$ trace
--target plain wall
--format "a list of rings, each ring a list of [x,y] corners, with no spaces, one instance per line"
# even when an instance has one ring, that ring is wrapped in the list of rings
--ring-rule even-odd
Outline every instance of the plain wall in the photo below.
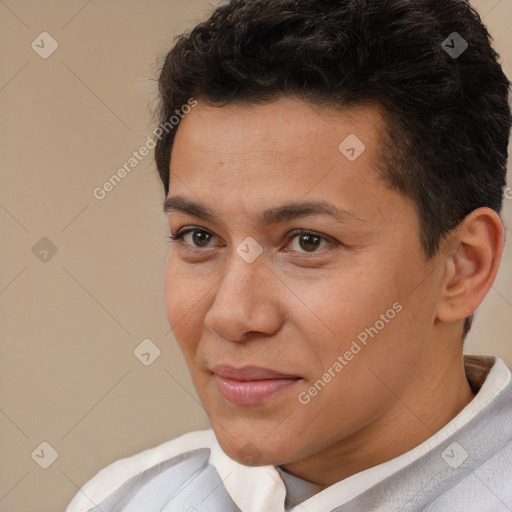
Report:
[[[150,153],[102,200],[94,198],[93,191],[104,184],[145,143],[154,126],[151,113],[156,96],[155,82],[157,65],[175,35],[206,15],[216,2],[164,0],[134,1],[6,0],[0,3],[0,34],[2,61],[0,72],[1,167],[0,196],[1,255],[0,266],[0,512],[43,512],[62,511],[82,484],[110,462],[164,442],[190,430],[207,428],[208,422],[194,392],[185,364],[170,333],[164,307],[162,280],[167,250],[167,226],[161,210],[163,194]],[[498,355],[512,366],[512,259],[509,239],[499,277],[479,311],[465,351]],[[511,0],[479,0],[474,3],[494,37],[507,75],[512,78]],[[144,366],[132,352],[145,339],[151,339],[162,353],[150,366]],[[45,60],[30,46],[35,39],[40,52],[50,49],[50,40],[37,37],[45,30],[58,42],[58,49]],[[509,237],[512,224],[512,199],[507,199],[502,213]],[[43,442],[49,443],[58,453],[58,459],[46,470],[37,465],[52,455]]]

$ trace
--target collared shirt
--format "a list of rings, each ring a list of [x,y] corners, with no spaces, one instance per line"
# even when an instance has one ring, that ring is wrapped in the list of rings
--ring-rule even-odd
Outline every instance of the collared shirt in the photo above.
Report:
[[[510,371],[500,358],[481,356],[465,356],[466,376],[476,396],[460,413],[430,438],[411,450],[393,459],[355,474],[322,490],[273,466],[253,467],[241,465],[227,456],[218,445],[212,430],[191,433],[108,466],[83,487],[65,512],[284,512],[288,510],[295,512],[394,512],[399,511],[501,512],[512,511],[512,381]]]

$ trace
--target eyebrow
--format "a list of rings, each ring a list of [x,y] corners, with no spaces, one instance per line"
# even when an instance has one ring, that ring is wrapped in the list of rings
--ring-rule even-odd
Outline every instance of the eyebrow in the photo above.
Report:
[[[365,222],[365,221],[346,209],[339,208],[332,204],[324,201],[309,201],[307,202],[301,202],[289,203],[266,210],[257,216],[256,220],[261,224],[266,225],[276,224],[291,219],[321,214],[331,216],[340,222],[345,222],[350,219]],[[212,222],[221,222],[221,219],[211,209],[200,203],[191,201],[181,196],[173,196],[165,200],[163,207],[165,214],[175,211],[191,215]]]

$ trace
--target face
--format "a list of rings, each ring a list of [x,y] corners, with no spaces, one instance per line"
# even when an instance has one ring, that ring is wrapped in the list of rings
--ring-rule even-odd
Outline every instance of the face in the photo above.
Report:
[[[419,220],[413,204],[397,192],[389,189],[378,176],[379,138],[385,126],[377,108],[365,106],[339,112],[310,106],[296,99],[284,98],[267,105],[235,105],[217,108],[200,103],[180,124],[171,157],[170,190],[166,206],[171,234],[180,238],[170,243],[165,286],[168,319],[190,370],[196,388],[222,448],[230,457],[248,464],[281,464],[306,459],[365,429],[392,410],[397,405],[389,389],[404,396],[421,372],[436,307],[436,273],[424,258],[419,239]]]

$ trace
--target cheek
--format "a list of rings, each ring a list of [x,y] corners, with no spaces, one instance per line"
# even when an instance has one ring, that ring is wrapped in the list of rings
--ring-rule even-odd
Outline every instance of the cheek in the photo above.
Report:
[[[417,331],[430,323],[430,290],[422,290],[427,282],[418,288],[417,271],[403,266],[386,266],[383,257],[381,261],[369,261],[367,266],[348,272],[338,272],[333,278],[302,289],[302,297],[306,307],[296,307],[294,311],[295,321],[304,337],[319,359],[320,365],[312,370],[331,368],[340,355],[352,366],[380,366],[391,358],[396,361],[405,361],[409,358],[415,358],[424,341],[418,337]]]
[[[165,275],[164,288],[165,300],[168,320],[173,333],[179,345],[185,356],[193,349],[201,334],[201,330],[202,322],[204,317],[203,310],[205,303],[205,292],[193,275],[189,275],[184,273],[176,259],[170,254],[168,258]]]
[[[363,402],[378,412],[380,405],[392,398],[388,388],[398,391],[405,388],[408,382],[412,382],[416,373],[421,366],[433,324],[435,307],[435,286],[427,279],[418,286],[421,281],[415,272],[402,268],[401,275],[380,274],[361,282],[359,287],[347,287],[346,293],[336,293],[332,290],[332,300],[339,300],[339,306],[332,308],[324,307],[325,320],[339,337],[333,345],[325,343],[318,349],[329,355],[327,360],[323,356],[324,369],[332,368],[337,360],[339,364],[333,370],[337,376],[325,397],[326,402],[337,397],[357,409]]]
[[[364,330],[379,322],[378,327],[382,328],[380,315],[389,312],[385,319],[391,321],[396,315],[393,305],[399,299],[399,290],[395,283],[384,282],[383,276],[372,267],[349,272],[339,271],[328,277],[297,291],[302,301],[296,301],[293,310],[295,323],[300,326],[305,337],[316,346],[319,354],[341,354],[348,349],[352,341],[360,334],[364,340]],[[328,363],[322,356],[322,362]]]
[[[179,297],[182,295],[183,284],[176,270],[176,266],[173,261],[171,254],[169,254],[166,266],[164,282],[164,292],[167,314],[171,328],[177,323],[177,319],[180,317],[182,304]]]
[[[182,289],[183,285],[180,281],[179,275],[176,271],[176,267],[169,253],[165,270],[164,287],[165,302],[167,309],[167,315],[172,326],[174,317],[177,313],[180,306],[180,302],[179,298],[182,293]]]

